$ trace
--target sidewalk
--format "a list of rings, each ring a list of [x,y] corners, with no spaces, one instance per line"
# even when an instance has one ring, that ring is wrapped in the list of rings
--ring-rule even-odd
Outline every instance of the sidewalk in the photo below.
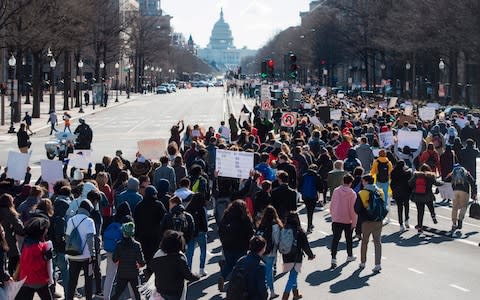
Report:
[[[127,99],[127,95],[124,91],[121,96],[120,93],[118,97],[119,102],[115,102],[116,93],[110,93],[107,107],[103,107],[96,105],[94,111],[91,100],[88,106],[83,105],[83,109],[84,113],[79,113],[79,107],[72,107],[67,111],[71,116],[73,121],[83,116],[87,116],[94,113],[102,111],[106,109],[127,103],[133,100],[142,94],[130,94],[130,99]],[[32,118],[32,125],[30,128],[34,133],[51,126],[47,122],[49,115],[49,94],[44,94],[43,102],[40,102],[40,118]],[[11,115],[8,96],[5,99],[5,124],[0,126],[0,136],[11,136],[16,135],[8,133],[10,126],[10,115]],[[63,128],[63,123],[62,116],[64,111],[63,108],[63,93],[57,93],[55,101],[56,99],[55,107],[58,119],[58,128]],[[33,104],[25,104],[25,97],[22,97],[21,108],[21,118],[22,120],[27,110],[32,116]],[[14,123],[15,130],[18,131],[21,123]],[[71,103],[71,99],[69,99],[69,106]],[[32,102],[32,97],[30,97],[30,101]],[[91,94],[89,99],[92,99]]]

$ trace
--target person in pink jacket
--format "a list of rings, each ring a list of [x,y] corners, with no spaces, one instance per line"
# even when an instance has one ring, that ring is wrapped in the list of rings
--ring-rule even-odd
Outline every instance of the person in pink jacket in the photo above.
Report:
[[[331,263],[331,269],[337,268],[337,262],[336,257],[338,245],[342,234],[345,231],[345,235],[347,247],[347,262],[353,261],[357,258],[353,255],[353,245],[352,238],[353,230],[356,226],[357,216],[354,210],[354,205],[357,197],[355,191],[350,187],[354,179],[349,173],[343,177],[343,184],[335,189],[332,195],[332,200],[330,206],[330,212],[332,220],[332,225],[333,237],[331,247],[331,254],[332,258]]]

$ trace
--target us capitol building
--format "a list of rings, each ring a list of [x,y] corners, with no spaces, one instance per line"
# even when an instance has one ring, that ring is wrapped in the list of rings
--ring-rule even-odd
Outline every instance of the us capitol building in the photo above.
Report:
[[[202,48],[198,49],[198,56],[203,60],[219,71],[236,70],[240,64],[242,58],[255,55],[257,51],[248,49],[245,47],[241,49],[237,49],[233,44],[233,37],[229,25],[224,19],[223,8],[220,13],[220,18],[214,25],[210,39],[210,41],[206,48]]]

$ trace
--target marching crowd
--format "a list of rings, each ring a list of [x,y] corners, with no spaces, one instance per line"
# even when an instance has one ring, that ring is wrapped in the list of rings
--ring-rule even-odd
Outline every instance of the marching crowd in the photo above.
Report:
[[[415,229],[422,234],[425,206],[436,224],[434,185],[441,189],[443,200],[452,202],[452,232],[461,229],[470,198],[476,199],[476,159],[479,154],[480,128],[470,115],[437,116],[433,122],[402,118],[404,111],[400,108],[378,108],[378,103],[369,100],[328,98],[328,106],[342,110],[341,120],[325,120],[317,113],[325,98],[304,95],[304,101],[313,107],[299,112],[296,126],[288,129],[281,126],[281,110],[274,111],[272,118],[265,117],[257,105],[251,113],[246,106],[241,110],[250,116],[242,122],[233,115],[216,130],[212,126],[205,132],[198,126],[185,126],[182,121],[173,126],[166,154],[157,161],[147,159],[139,152],[132,163],[119,151],[112,157],[107,156],[87,170],[71,169],[64,179],[51,186],[39,179],[36,184],[31,184],[29,171],[23,182],[14,181],[3,172],[0,178],[0,285],[6,285],[13,280],[25,280],[16,299],[31,300],[36,292],[42,300],[58,297],[55,282],[60,282],[67,300],[80,296],[77,290],[80,271],[84,273],[84,297],[89,300],[95,295],[117,300],[127,287],[132,298],[140,300],[139,286],[144,283],[143,294],[171,299],[185,299],[186,290],[185,281],[195,281],[208,275],[205,269],[208,242],[218,234],[222,247],[221,274],[218,279],[218,289],[230,299],[273,299],[281,296],[275,290],[274,276],[281,259],[283,272],[289,272],[281,299],[302,299],[297,278],[304,259],[313,260],[315,255],[309,245],[308,236],[313,231],[316,206],[329,207],[332,222],[331,269],[337,268],[337,251],[341,235],[345,234],[348,263],[357,260],[352,248],[354,236],[361,240],[359,268],[365,268],[367,261],[367,245],[372,235],[375,249],[374,272],[381,272],[381,236],[383,226],[390,222],[394,202],[402,232],[415,223]],[[217,149],[253,152],[254,166],[248,179],[219,177],[215,166]],[[417,148],[398,146],[398,131],[421,131],[423,138]],[[379,133],[393,131],[394,143],[380,149]],[[297,209],[302,203],[306,206],[307,226],[303,229]],[[418,211],[416,223],[409,220],[409,201],[414,201]],[[200,248],[199,271],[192,270],[196,245]],[[154,291],[144,286],[149,279],[153,281]],[[208,208],[213,208],[213,221],[209,222]],[[364,112],[373,108],[375,113],[367,117]],[[106,273],[102,274],[100,266],[106,262]]]

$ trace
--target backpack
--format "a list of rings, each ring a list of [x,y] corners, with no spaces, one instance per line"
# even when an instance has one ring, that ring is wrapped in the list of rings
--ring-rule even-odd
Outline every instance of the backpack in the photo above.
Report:
[[[250,299],[248,291],[248,277],[250,273],[254,270],[255,265],[251,266],[246,266],[243,262],[242,258],[235,266],[232,271],[231,276],[226,293],[226,300],[246,300]]]
[[[272,229],[271,227],[269,228],[258,228],[255,235],[263,237],[266,241],[266,249],[264,253],[266,254],[270,254],[272,251],[274,247],[273,246]]]
[[[380,182],[384,183],[389,181],[388,166],[388,162],[381,162],[378,160],[376,161],[378,162],[377,167],[378,171],[377,172],[376,179],[379,183]]]
[[[371,221],[382,221],[386,216],[388,212],[388,211],[385,205],[384,200],[378,191],[369,191],[369,200],[367,210],[368,220]]]
[[[64,216],[56,215],[54,215],[52,219],[52,223],[50,230],[52,230],[53,236],[52,242],[54,248],[57,252],[62,253],[65,251],[66,244],[65,239],[66,221]]]
[[[466,170],[462,167],[455,167],[452,172],[452,185],[462,185],[465,183],[465,179],[467,175],[467,174]]]
[[[82,239],[79,231],[78,228],[83,221],[89,217],[86,217],[82,219],[82,221],[77,225],[76,226],[72,218],[73,229],[70,234],[69,238],[66,242],[65,249],[65,253],[68,255],[75,256],[83,254],[84,249],[86,245],[86,241],[82,247]]]
[[[285,227],[287,228],[283,228],[280,232],[280,236],[278,249],[281,254],[285,254],[285,255],[290,253],[296,248],[297,242],[295,235],[295,230],[292,228]]]
[[[421,176],[417,176],[415,182],[414,193],[417,194],[423,195],[427,194],[427,180],[425,176],[419,175]]]
[[[113,253],[116,247],[117,243],[121,240],[123,236],[121,228],[122,224],[121,224],[117,222],[112,222],[112,223],[108,225],[103,234],[103,246],[105,251],[111,253]]]
[[[177,213],[172,215],[172,223],[173,227],[172,228],[173,230],[181,232],[185,234],[187,231],[188,233],[188,222],[185,213],[181,212],[182,213]]]
[[[316,199],[317,197],[316,178],[311,174],[307,174],[303,177],[303,181],[301,189],[301,193],[303,198],[306,199]]]
[[[347,159],[344,163],[344,170],[350,172],[348,173],[353,173],[354,169],[359,166],[358,161],[357,163],[356,159]]]
[[[434,169],[436,167],[436,163],[435,156],[433,154],[429,153],[429,156],[425,163],[431,168]]]
[[[362,182],[363,181],[359,180],[356,186],[353,187],[353,190],[356,192],[354,193],[358,193],[362,188]]]

